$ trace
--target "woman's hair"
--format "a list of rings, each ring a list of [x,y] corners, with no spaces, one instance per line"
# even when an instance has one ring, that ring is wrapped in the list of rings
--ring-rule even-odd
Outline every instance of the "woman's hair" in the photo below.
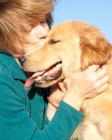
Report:
[[[12,53],[17,54],[21,52],[21,48],[18,47],[14,45],[14,41],[15,42],[23,44],[23,39],[24,41],[25,37],[31,28],[35,27],[37,24],[39,22],[44,19],[45,17],[49,27],[50,29],[53,21],[52,16],[52,12],[54,8],[54,4],[56,3],[56,0],[0,0],[0,52],[4,52],[12,54]]]

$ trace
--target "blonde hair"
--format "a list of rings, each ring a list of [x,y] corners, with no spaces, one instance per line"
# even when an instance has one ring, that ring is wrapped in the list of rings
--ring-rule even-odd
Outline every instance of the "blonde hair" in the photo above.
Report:
[[[14,42],[17,41],[22,44],[23,43],[22,40],[24,40],[25,36],[25,33],[26,35],[28,31],[26,27],[27,27],[27,25],[31,28],[35,26],[37,23],[37,22],[41,20],[46,16],[46,20],[50,28],[53,21],[52,16],[51,14],[54,8],[54,4],[56,3],[56,0],[1,0],[0,3],[0,52],[4,52],[12,54],[13,53],[17,54],[21,52],[21,48],[18,48],[14,46]],[[22,37],[23,39],[21,39]]]

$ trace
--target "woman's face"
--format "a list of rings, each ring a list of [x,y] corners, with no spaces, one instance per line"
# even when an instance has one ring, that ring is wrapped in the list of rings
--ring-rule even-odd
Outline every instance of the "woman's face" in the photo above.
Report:
[[[38,47],[42,42],[43,44],[44,39],[46,38],[49,31],[49,28],[47,23],[46,20],[40,22],[37,24],[38,25],[33,28],[32,29],[29,33],[28,35],[28,39],[31,43],[26,44],[24,47],[24,53],[26,53],[30,51],[36,47]]]
[[[35,27],[31,29],[27,36],[28,43],[27,43],[22,46],[24,54],[27,53],[33,49],[37,47],[41,44],[42,44],[45,38],[46,38],[49,31],[49,27],[46,21],[47,20],[45,20],[38,22],[38,23]],[[16,58],[17,58],[20,56],[18,55],[12,55]],[[17,46],[19,45],[15,44]],[[20,44],[19,46],[20,47]]]

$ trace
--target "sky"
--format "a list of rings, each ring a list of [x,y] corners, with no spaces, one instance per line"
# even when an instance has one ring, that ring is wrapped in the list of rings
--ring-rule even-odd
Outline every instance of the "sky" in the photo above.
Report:
[[[71,20],[80,20],[88,23],[92,25],[94,25],[100,29],[104,34],[111,44],[112,42],[112,0],[57,0],[57,3],[54,10],[53,14],[54,22],[53,26],[54,26],[59,23],[64,21]]]

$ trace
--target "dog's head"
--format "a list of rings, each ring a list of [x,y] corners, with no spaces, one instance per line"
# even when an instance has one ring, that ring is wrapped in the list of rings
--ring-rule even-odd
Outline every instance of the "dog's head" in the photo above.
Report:
[[[52,28],[49,33],[45,41],[42,45],[31,52],[30,52],[24,56],[21,57],[21,59],[24,59],[24,63],[22,65],[24,70],[27,71],[36,73],[26,82],[26,88],[28,88],[31,84],[31,83],[35,82],[36,86],[41,87],[47,87],[52,85],[58,82],[59,80],[72,77],[73,73],[74,73],[81,69],[82,70],[86,69],[89,66],[93,64],[97,64],[101,65],[107,62],[108,59],[111,53],[111,46],[103,34],[95,27],[83,22],[79,21],[68,21],[59,24]]]

